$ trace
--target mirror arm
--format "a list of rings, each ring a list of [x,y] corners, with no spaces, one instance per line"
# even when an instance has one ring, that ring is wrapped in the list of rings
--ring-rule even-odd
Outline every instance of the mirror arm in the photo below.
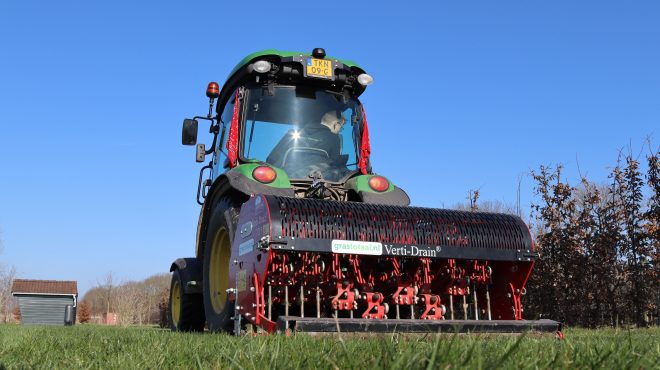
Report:
[[[214,147],[215,148],[217,136],[219,129],[219,124],[215,122],[217,122],[217,116],[212,118],[210,117],[196,116],[192,118],[195,119],[202,119],[206,120],[211,121],[211,125],[209,131],[210,132],[214,134],[213,141],[211,146],[205,153],[206,155],[211,154],[215,151]]]
[[[205,154],[207,155],[213,153],[215,150],[216,143],[217,137],[217,129],[216,132],[214,134],[213,140],[210,149],[206,150]]]

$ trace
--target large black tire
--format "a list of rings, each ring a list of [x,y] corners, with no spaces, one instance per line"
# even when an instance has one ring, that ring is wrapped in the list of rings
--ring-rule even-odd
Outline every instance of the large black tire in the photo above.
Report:
[[[240,205],[229,197],[221,197],[214,207],[209,221],[203,256],[203,295],[204,307],[208,329],[212,332],[233,332],[234,323],[231,318],[234,313],[234,302],[228,300],[226,289],[230,288],[229,279],[231,248],[238,218]]]
[[[183,281],[178,270],[175,270],[172,275],[170,290],[170,295],[168,311],[171,331],[189,331],[200,332],[204,330],[205,321],[203,301],[201,294],[185,294],[184,291],[187,282]]]

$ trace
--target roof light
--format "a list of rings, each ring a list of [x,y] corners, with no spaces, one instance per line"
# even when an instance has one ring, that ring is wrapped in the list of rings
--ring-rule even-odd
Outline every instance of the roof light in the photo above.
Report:
[[[312,56],[315,58],[323,59],[326,55],[326,53],[324,49],[322,48],[314,48],[312,52]]]
[[[206,94],[207,97],[214,99],[218,97],[219,95],[219,86],[217,82],[210,82],[207,87]]]
[[[364,86],[367,86],[373,83],[373,77],[370,75],[365,73],[363,74],[358,75],[357,79],[360,84]]]
[[[368,184],[372,190],[379,192],[383,192],[389,189],[390,185],[389,181],[385,178],[381,176],[374,176],[369,179]]]
[[[258,166],[253,170],[252,175],[253,178],[262,183],[267,184],[271,183],[277,178],[277,174],[275,170],[270,167],[266,166]]]
[[[261,61],[254,62],[252,66],[254,70],[258,73],[265,73],[271,70],[272,66],[270,62],[263,60],[259,60]]]
[[[300,138],[301,136],[300,132],[298,131],[293,131],[292,135],[291,133],[293,139],[296,140]]]

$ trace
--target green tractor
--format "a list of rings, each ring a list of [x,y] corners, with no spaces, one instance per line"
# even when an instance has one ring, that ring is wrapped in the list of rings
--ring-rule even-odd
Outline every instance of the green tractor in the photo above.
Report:
[[[370,161],[369,129],[365,109],[358,99],[374,79],[354,62],[329,57],[318,47],[311,54],[268,50],[248,55],[233,69],[223,87],[212,81],[205,92],[210,101],[208,115],[183,120],[182,144],[196,146],[198,163],[211,159],[200,171],[197,200],[201,207],[198,225],[195,257],[177,259],[171,266],[170,320],[172,330],[226,332],[240,334],[248,324],[263,331],[395,331],[418,332],[463,331],[516,332],[524,330],[560,331],[560,324],[552,320],[523,321],[521,297],[537,256],[529,230],[520,218],[510,215],[410,207],[410,198],[387,177],[374,173]],[[197,143],[198,120],[209,121],[212,146]]]

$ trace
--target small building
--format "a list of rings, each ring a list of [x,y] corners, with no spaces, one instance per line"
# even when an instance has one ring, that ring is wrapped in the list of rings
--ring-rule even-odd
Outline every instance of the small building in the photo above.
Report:
[[[109,312],[107,312],[102,314],[102,324],[109,325],[117,325],[117,313]]]
[[[75,322],[75,308],[77,304],[77,296],[78,294],[76,281],[62,281],[15,279],[12,286],[11,292],[17,299],[21,315],[21,322],[24,324],[38,324],[65,325],[65,313],[67,310],[67,306],[72,306],[72,315],[71,319]]]

